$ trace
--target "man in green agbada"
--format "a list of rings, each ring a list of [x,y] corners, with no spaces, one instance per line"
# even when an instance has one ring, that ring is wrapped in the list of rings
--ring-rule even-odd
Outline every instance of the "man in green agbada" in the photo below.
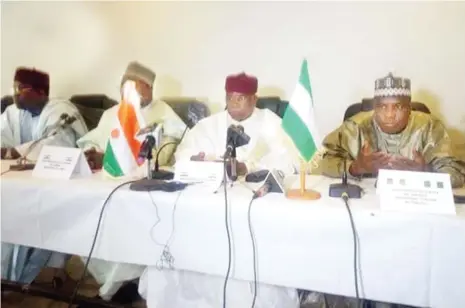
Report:
[[[346,121],[339,128],[332,132],[324,139],[323,144],[327,150],[321,165],[323,174],[332,177],[340,177],[344,167],[343,161],[346,160],[346,167],[348,174],[354,177],[371,176],[376,176],[379,169],[388,169],[438,172],[450,174],[452,187],[461,187],[465,181],[465,163],[454,157],[453,150],[453,145],[444,125],[437,118],[424,112],[412,111],[411,104],[410,80],[389,75],[375,81],[374,106],[373,111],[359,113]]]

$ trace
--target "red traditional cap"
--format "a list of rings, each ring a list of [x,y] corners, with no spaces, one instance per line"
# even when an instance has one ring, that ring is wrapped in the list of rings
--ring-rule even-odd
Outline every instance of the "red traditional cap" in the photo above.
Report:
[[[13,80],[23,84],[31,86],[35,90],[40,90],[44,91],[47,96],[49,95],[49,87],[50,85],[49,74],[45,73],[46,72],[39,71],[33,68],[32,69],[28,68],[21,67],[17,69]]]
[[[227,93],[231,92],[235,92],[240,93],[246,95],[252,95],[256,94],[258,87],[258,83],[257,78],[253,76],[249,76],[244,73],[242,73],[235,75],[229,75],[226,79],[225,85],[225,89]]]

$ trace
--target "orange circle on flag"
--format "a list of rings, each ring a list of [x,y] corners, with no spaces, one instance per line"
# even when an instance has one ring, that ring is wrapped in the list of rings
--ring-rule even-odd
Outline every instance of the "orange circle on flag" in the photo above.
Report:
[[[119,130],[117,129],[113,129],[111,132],[111,137],[114,138],[118,138],[120,134]]]

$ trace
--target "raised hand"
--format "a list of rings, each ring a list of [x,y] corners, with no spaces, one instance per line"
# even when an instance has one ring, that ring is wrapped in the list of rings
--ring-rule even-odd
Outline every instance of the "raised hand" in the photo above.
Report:
[[[380,169],[387,168],[390,157],[388,154],[381,152],[373,152],[366,140],[357,158],[351,165],[349,171],[352,175],[356,176],[364,174],[371,174],[376,175]]]

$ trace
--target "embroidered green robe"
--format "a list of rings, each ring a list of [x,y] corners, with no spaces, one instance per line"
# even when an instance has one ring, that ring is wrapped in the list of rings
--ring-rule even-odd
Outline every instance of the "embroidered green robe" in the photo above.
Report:
[[[453,187],[461,187],[465,181],[465,163],[455,157],[453,151],[453,145],[444,125],[435,117],[422,112],[412,111],[407,126],[400,134],[385,134],[375,122],[373,116],[373,111],[360,113],[344,122],[342,126],[332,132],[324,139],[323,144],[327,150],[321,165],[323,174],[332,177],[340,177],[343,169],[343,160],[347,160],[346,168],[347,172],[351,164],[356,158],[366,141],[374,152],[379,151],[412,159],[414,150],[422,154],[428,165],[434,172],[440,172],[450,174]]]

